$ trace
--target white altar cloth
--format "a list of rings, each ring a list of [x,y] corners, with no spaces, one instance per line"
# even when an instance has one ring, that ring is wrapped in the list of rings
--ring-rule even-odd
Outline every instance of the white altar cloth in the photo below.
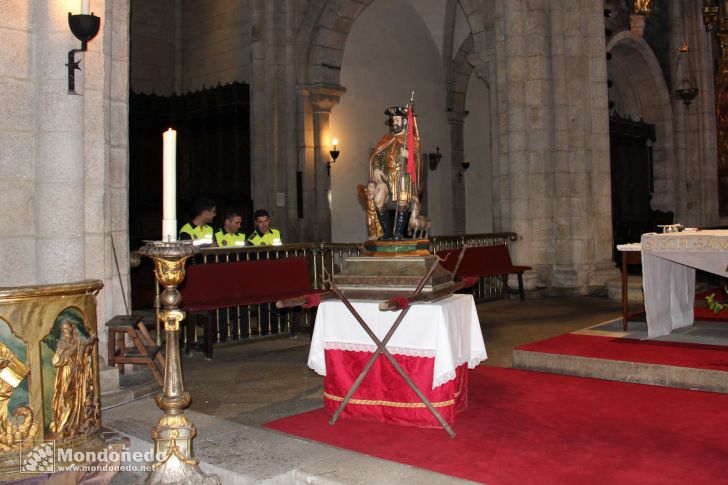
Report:
[[[675,329],[691,325],[694,319],[695,268],[723,276],[727,276],[726,267],[728,260],[728,230],[704,230],[698,231],[659,234],[653,233],[643,234],[641,240],[644,296],[649,338],[670,334]]]
[[[474,301],[472,295],[455,294],[435,302],[413,304],[386,347],[390,354],[434,358],[432,389],[456,378],[456,368],[467,362],[469,368],[473,368],[487,358],[486,351]],[[374,352],[377,347],[342,302],[337,300],[328,300],[319,304],[309,355],[308,366],[319,374],[326,377],[325,349]],[[379,302],[369,301],[351,301],[354,307],[373,332],[380,340],[384,338],[400,312],[379,311]]]

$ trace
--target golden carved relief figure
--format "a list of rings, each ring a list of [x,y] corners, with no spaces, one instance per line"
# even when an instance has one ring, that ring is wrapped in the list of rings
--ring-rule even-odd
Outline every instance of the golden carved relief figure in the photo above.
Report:
[[[90,414],[89,403],[95,403],[91,357],[97,338],[85,338],[78,334],[77,329],[71,321],[65,320],[61,325],[61,338],[58,343],[51,363],[57,370],[54,386],[52,409],[52,420],[50,424],[50,429],[54,439],[61,439],[72,436],[90,427],[86,421],[96,417]]]
[[[34,420],[32,410],[27,406],[20,406],[16,408],[12,415],[14,419],[10,419],[8,409],[9,401],[15,389],[29,373],[27,365],[19,359],[4,343],[0,342],[0,451],[17,450],[30,444],[38,431],[40,425]]]

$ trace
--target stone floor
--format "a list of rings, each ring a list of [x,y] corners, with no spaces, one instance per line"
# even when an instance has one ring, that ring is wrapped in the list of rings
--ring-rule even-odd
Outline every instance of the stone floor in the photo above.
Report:
[[[203,469],[216,472],[224,478],[224,483],[398,483],[458,483],[462,480],[306,441],[260,428],[262,423],[322,406],[322,378],[306,367],[309,339],[304,333],[298,340],[280,339],[217,347],[213,360],[205,360],[201,353],[182,359],[185,387],[192,395],[193,401],[187,414],[197,426],[199,434],[195,441],[195,454],[202,462]],[[526,301],[504,300],[477,305],[489,359],[483,365],[511,367],[513,347],[618,318],[621,313],[620,301],[594,297],[546,297],[537,292],[529,292]],[[162,414],[149,397],[106,410],[102,415],[105,424],[132,437],[132,448],[142,449],[149,446],[151,429]],[[115,478],[114,483],[132,483],[142,480],[144,475],[123,473]]]

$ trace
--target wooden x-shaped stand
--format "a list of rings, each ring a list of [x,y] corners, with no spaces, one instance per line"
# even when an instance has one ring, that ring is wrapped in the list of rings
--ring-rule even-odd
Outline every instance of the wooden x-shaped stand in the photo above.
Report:
[[[377,359],[382,355],[388,360],[399,374],[438,421],[452,439],[456,434],[441,415],[420,390],[387,349],[386,346],[410,309],[409,304],[403,308],[385,337],[381,340],[377,337],[341,290],[337,288],[329,274],[324,273],[324,282],[330,286],[331,290],[342,302],[376,345],[377,349],[372,356],[336,410],[329,423],[333,425],[356,391]],[[427,273],[422,279],[414,293],[407,299],[415,301],[438,265],[434,263]]]

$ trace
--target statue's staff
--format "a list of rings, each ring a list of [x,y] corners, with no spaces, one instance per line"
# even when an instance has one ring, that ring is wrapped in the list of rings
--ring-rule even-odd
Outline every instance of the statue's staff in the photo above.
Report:
[[[403,209],[401,202],[403,183],[403,179],[405,175],[404,165],[405,159],[407,162],[407,172],[410,176],[413,188],[416,187],[416,169],[414,161],[414,151],[410,149],[414,144],[414,117],[413,113],[414,107],[414,89],[411,94],[411,98],[407,108],[407,127],[404,145],[404,149],[407,153],[406,158],[400,153],[400,159],[397,183],[395,188],[398,192],[397,197],[394,226],[392,234],[399,234],[399,229],[398,225],[402,223],[400,216]]]

